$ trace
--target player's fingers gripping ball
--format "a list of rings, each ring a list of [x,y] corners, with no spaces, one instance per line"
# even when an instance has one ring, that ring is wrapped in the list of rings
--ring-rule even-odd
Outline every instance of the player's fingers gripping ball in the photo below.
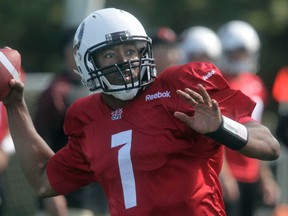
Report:
[[[9,85],[9,81],[12,79],[19,79],[21,68],[21,57],[20,53],[16,50],[12,49],[9,47],[5,47],[0,49],[0,101],[1,101],[10,93],[11,89]]]

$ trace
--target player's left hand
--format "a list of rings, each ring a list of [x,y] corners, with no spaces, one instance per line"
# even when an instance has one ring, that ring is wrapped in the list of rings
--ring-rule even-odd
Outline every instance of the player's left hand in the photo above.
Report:
[[[8,96],[7,97],[3,99],[3,103],[6,107],[7,108],[9,106],[15,106],[22,105],[24,101],[24,84],[21,80],[11,79],[9,83],[9,84],[12,89]]]
[[[174,116],[196,131],[202,134],[205,134],[209,132],[213,132],[217,130],[220,125],[222,120],[220,110],[217,101],[213,99],[211,99],[209,95],[203,86],[201,84],[197,85],[199,93],[187,88],[183,91],[181,90],[177,90],[177,94],[184,100],[188,103],[195,108],[195,112],[194,116],[189,116],[182,112],[175,111]]]

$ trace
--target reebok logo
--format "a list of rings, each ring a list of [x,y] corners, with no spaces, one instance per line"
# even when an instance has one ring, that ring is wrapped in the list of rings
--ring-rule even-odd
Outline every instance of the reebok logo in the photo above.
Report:
[[[214,74],[217,72],[215,70],[211,70],[213,71],[208,72],[208,74],[204,76],[203,75],[203,80],[207,80],[209,78]]]
[[[168,91],[162,92],[158,92],[154,94],[146,95],[145,100],[146,101],[150,101],[156,99],[162,98],[163,97],[167,97],[165,98],[171,97],[170,95],[170,91],[166,90]]]

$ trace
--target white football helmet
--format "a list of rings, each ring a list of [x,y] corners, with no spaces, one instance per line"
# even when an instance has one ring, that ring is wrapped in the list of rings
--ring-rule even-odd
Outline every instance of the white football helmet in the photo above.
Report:
[[[212,30],[206,27],[202,26],[193,26],[183,31],[183,32],[180,36],[180,48],[184,51],[185,55],[184,63],[191,61],[205,61],[216,62],[217,60],[220,56],[222,51],[221,47],[221,43],[216,33]]]
[[[256,73],[258,70],[258,62],[260,46],[260,40],[258,35],[255,29],[249,24],[243,21],[234,20],[227,23],[220,27],[217,33],[222,43],[223,55],[219,66],[224,73],[237,74],[245,72]],[[233,53],[238,51],[244,53],[246,57],[237,59],[232,57]]]
[[[104,92],[122,100],[130,100],[136,95],[139,90],[153,81],[156,75],[156,71],[152,54],[151,40],[147,35],[141,23],[131,14],[122,10],[111,8],[104,9],[98,10],[88,16],[79,26],[75,35],[73,45],[75,61],[78,69],[78,72],[82,78],[82,83],[89,88],[90,91]],[[126,42],[134,42],[141,55],[138,60],[131,60],[114,64],[104,68],[98,68],[93,59],[93,55],[100,49]],[[103,69],[113,71],[112,73],[118,73],[120,77],[123,77],[123,83],[120,85],[111,84],[103,73]],[[126,82],[122,72],[124,69],[127,77],[127,69],[130,69],[131,83]],[[132,72],[136,67],[139,67],[140,74],[137,80],[133,79]]]

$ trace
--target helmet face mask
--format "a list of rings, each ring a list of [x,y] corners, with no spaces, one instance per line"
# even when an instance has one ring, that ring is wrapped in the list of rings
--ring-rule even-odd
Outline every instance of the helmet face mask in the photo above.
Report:
[[[156,71],[152,54],[151,40],[147,35],[141,23],[132,15],[126,12],[117,9],[109,8],[97,11],[87,17],[77,29],[74,41],[74,55],[75,61],[78,67],[78,72],[82,78],[82,83],[88,87],[90,91],[94,91],[101,92],[112,95],[122,100],[127,100],[132,99],[141,88],[150,84],[156,76]],[[137,54],[129,58],[129,56],[123,60],[113,62],[109,65],[104,65],[99,62],[99,54],[119,46],[133,46]],[[100,33],[97,27],[101,28]],[[117,19],[113,21],[113,17]]]
[[[143,67],[148,67],[149,65],[144,62],[150,62],[150,67],[152,65],[150,60],[145,57],[145,52],[147,52],[145,46],[148,44],[145,44],[141,41],[128,41],[117,44],[116,43],[110,46],[106,46],[105,48],[92,50],[88,55],[95,69],[90,71],[89,74],[92,77],[86,81],[88,81],[97,79],[101,88],[105,92],[110,92],[130,89],[144,86],[148,84],[143,77],[144,73],[140,74],[140,70],[144,71]],[[113,50],[113,48],[120,46],[127,47],[128,51],[126,52],[131,52],[132,49],[135,53],[130,59],[120,62],[113,62],[107,65],[101,65],[100,58],[101,55],[109,55],[114,55],[114,51],[110,54],[109,50]],[[139,50],[139,43],[143,46]],[[138,48],[136,47],[138,43]]]
[[[128,89],[128,85],[131,84],[133,88],[135,84],[138,80],[138,84],[139,82],[139,60],[129,60],[124,62],[107,66],[108,67],[102,67],[95,71],[91,72],[91,79],[92,79],[96,76],[99,82],[104,81],[108,82],[112,85],[117,86],[124,86],[123,89]],[[105,87],[105,82],[103,82],[103,84],[102,88],[106,90],[107,91],[109,91],[109,87],[106,85]],[[111,91],[115,90],[116,89],[111,89]]]

